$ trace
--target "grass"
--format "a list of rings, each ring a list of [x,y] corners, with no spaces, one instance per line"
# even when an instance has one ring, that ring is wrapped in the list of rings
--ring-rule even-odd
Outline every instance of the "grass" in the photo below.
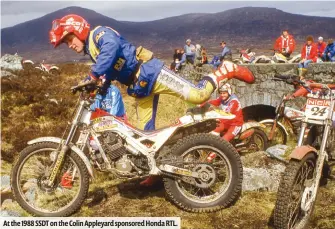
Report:
[[[89,198],[75,216],[105,217],[110,216],[130,217],[135,216],[154,216],[158,217],[169,216],[181,216],[182,228],[191,229],[258,228],[269,228],[268,224],[276,199],[276,194],[271,192],[245,192],[235,205],[215,213],[196,214],[183,211],[167,200],[161,184],[151,188],[143,188],[138,186],[138,180],[126,181],[113,178],[111,174],[97,172],[95,181],[91,183],[89,191]],[[12,162],[17,155],[26,145],[27,141],[39,136],[56,136],[60,137],[66,125],[66,122],[70,120],[77,97],[72,95],[69,88],[83,78],[88,71],[88,66],[77,64],[61,65],[61,75],[57,78],[36,72],[18,72],[19,78],[10,81],[2,79],[1,98],[2,104],[1,113],[2,130],[1,143],[1,152],[2,158]],[[326,229],[335,228],[335,182],[331,182],[320,190],[310,228]],[[157,129],[166,126],[185,113],[188,104],[171,96],[163,95],[160,99],[157,120]],[[126,110],[131,123],[136,125],[136,118],[135,99],[126,95],[124,89],[122,89]],[[11,164],[1,159],[1,175],[10,174]],[[25,216],[29,215],[14,202],[6,205],[6,209],[18,211]],[[56,98],[60,105],[49,102],[48,98]]]

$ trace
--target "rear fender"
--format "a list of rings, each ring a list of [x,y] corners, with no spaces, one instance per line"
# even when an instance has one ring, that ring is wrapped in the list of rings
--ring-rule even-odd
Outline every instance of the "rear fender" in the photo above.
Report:
[[[289,156],[290,159],[302,160],[302,158],[306,157],[304,156],[311,152],[315,153],[315,155],[318,155],[318,151],[315,148],[308,145],[303,145],[305,146],[302,146],[295,148]]]
[[[275,124],[283,128],[285,132],[286,135],[289,136],[287,129],[285,127],[281,122],[277,121],[277,124]],[[263,120],[259,123],[266,124],[272,123],[272,125],[274,121],[272,120],[274,119],[267,119]]]
[[[82,160],[86,166],[87,169],[91,177],[94,178],[93,170],[89,160],[88,159],[82,151],[76,146],[72,143],[69,144],[71,145],[69,145],[72,151],[74,151]],[[60,144],[62,141],[63,140],[57,137],[41,137],[32,140],[28,142],[28,145],[30,145],[41,142],[52,142]]]

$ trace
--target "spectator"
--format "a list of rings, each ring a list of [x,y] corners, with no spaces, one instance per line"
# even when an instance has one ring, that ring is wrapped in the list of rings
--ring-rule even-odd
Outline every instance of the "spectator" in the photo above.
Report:
[[[335,45],[333,41],[333,39],[329,39],[328,42],[328,44],[324,52],[323,58],[321,58],[325,61],[328,61],[335,62]]]
[[[275,52],[281,53],[283,55],[287,58],[290,57],[291,54],[294,50],[296,45],[293,36],[288,33],[288,30],[283,30],[282,35],[275,41],[274,48]]]
[[[225,60],[233,61],[232,60],[232,54],[230,48],[229,49],[226,45],[226,42],[224,41],[223,40],[220,44],[222,48],[221,57],[220,56],[220,61]]]
[[[323,37],[320,37],[319,36],[317,45],[318,57],[322,58],[321,57],[323,56],[325,48],[326,48],[327,44],[324,42]]]
[[[298,66],[298,68],[300,79],[304,78],[305,75],[307,71],[307,69],[306,69],[309,64],[313,62],[316,62],[317,58],[317,47],[315,43],[314,45],[314,40],[312,36],[307,36],[306,39],[306,43],[303,47],[301,52],[301,56],[302,60],[300,62]]]
[[[171,70],[175,70],[176,66],[176,64],[180,62],[181,58],[181,54],[180,49],[175,49],[175,51],[173,57],[173,61],[170,66],[170,67]]]
[[[203,64],[208,64],[207,51],[204,47],[201,52],[202,59],[201,62]]]
[[[226,42],[224,41],[223,40],[220,44],[222,48],[221,56],[220,57],[220,61],[216,61],[214,64],[213,62],[214,68],[216,68],[220,65],[223,60],[227,60],[232,61],[232,54],[230,49],[226,46]]]
[[[176,69],[175,69],[177,72],[181,64],[183,64],[186,60],[193,64],[194,64],[195,54],[195,50],[196,52],[195,46],[192,44],[190,39],[187,39],[186,41],[186,45],[184,47],[184,53],[181,60],[177,65],[176,63]]]

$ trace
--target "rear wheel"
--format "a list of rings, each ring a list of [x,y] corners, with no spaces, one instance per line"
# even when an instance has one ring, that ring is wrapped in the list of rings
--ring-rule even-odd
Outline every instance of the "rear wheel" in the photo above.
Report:
[[[245,140],[242,141],[247,141],[246,146],[248,153],[253,153],[259,151],[264,151],[267,149],[268,145],[268,139],[264,131],[260,130],[262,129],[254,129],[254,133],[249,137]]]
[[[52,68],[49,72],[50,74],[56,76],[60,75],[60,74],[59,70],[53,69]]]
[[[288,137],[285,130],[282,126],[277,124],[276,127],[275,132],[274,130],[273,136],[271,140],[268,140],[268,147],[273,146],[279,144],[286,145],[287,141],[287,137]],[[270,134],[270,132],[274,124],[274,122],[273,121],[270,121],[266,122],[262,122],[266,127],[264,130],[266,134],[266,136],[269,136]]]
[[[174,203],[181,208],[187,211],[196,212],[212,212],[227,207],[235,201],[240,196],[243,174],[243,170],[241,161],[239,155],[232,145],[218,137],[211,134],[194,134],[181,139],[172,147],[170,152],[177,156],[181,157],[183,161],[183,166],[178,166],[198,173],[202,178],[194,178],[188,177],[195,183],[191,184],[180,179],[168,177],[164,178],[164,184],[167,194]],[[212,160],[208,161],[209,154],[215,156]]]

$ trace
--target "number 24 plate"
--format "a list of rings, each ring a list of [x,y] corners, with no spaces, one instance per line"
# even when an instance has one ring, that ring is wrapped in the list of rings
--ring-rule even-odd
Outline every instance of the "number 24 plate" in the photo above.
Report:
[[[324,120],[328,117],[330,102],[330,100],[326,100],[314,99],[309,98],[307,101],[305,112],[306,117],[312,119]]]

